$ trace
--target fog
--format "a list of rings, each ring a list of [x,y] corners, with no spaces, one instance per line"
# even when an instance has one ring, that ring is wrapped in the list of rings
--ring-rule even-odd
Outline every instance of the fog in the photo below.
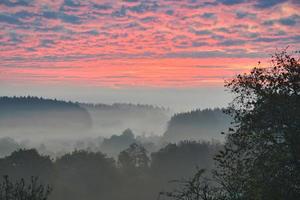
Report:
[[[183,88],[161,88],[137,87],[107,88],[92,86],[84,86],[76,85],[78,86],[55,85],[31,85],[27,84],[25,85],[19,84],[13,85],[2,83],[0,86],[0,96],[12,96],[16,95],[21,96],[25,96],[29,95],[36,96],[41,96],[47,98],[55,98],[68,101],[76,101],[84,103],[103,103],[107,104],[120,103],[147,104],[157,106],[162,106],[166,108],[169,108],[175,112],[182,112],[196,109],[200,109],[220,107],[226,107],[232,99],[231,94],[225,90],[223,86],[215,87],[211,86],[207,87]]]
[[[8,175],[12,181],[18,180],[20,176],[28,182],[31,176],[38,177],[41,184],[49,184],[54,188],[49,198],[51,200],[62,200],[69,199],[80,200],[85,199],[89,200],[98,199],[123,200],[142,199],[147,200],[156,199],[160,191],[171,189],[170,180],[191,176],[196,170],[196,166],[210,170],[214,168],[213,155],[222,148],[224,138],[220,133],[228,128],[230,119],[221,109],[202,109],[179,111],[179,108],[175,109],[158,105],[130,103],[91,103],[79,102],[36,96],[2,96],[0,100],[0,176]],[[179,101],[174,99],[174,105]]]
[[[32,177],[38,177],[39,183],[48,184],[54,189],[49,198],[51,200],[63,200],[67,199],[80,200],[85,199],[89,200],[100,199],[123,200],[142,199],[147,200],[156,199],[158,194],[163,190],[168,190],[172,188],[168,181],[178,178],[190,177],[196,170],[196,166],[210,170],[214,168],[213,155],[222,148],[222,138],[212,132],[222,130],[215,127],[218,123],[224,129],[228,119],[224,117],[220,109],[195,110],[176,114],[170,109],[151,105],[131,104],[120,103],[116,104],[90,104],[27,96],[25,97],[0,97],[0,133],[0,176],[8,175],[13,182],[21,177],[28,183]],[[203,125],[211,120],[216,121],[205,125],[205,129],[201,129],[193,123],[198,122]],[[190,124],[189,130],[193,135],[187,134],[184,124]]]
[[[0,97],[0,107],[1,111],[0,118],[1,136],[6,142],[7,138],[12,144],[2,155],[7,154],[19,148],[36,148],[39,152],[49,155],[54,158],[67,152],[70,152],[76,149],[80,149],[103,152],[113,157],[117,157],[119,153],[133,143],[143,144],[147,151],[152,152],[157,150],[170,142],[179,142],[182,140],[209,141],[216,140],[223,142],[224,138],[220,133],[228,128],[230,119],[219,109],[214,109],[198,110],[183,112],[175,112],[169,108],[143,104],[127,104],[123,103],[105,104],[91,104],[28,96],[26,97]]]

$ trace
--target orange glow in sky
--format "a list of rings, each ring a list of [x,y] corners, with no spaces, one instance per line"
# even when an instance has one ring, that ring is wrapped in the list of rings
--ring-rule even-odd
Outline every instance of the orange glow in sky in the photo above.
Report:
[[[6,0],[0,2],[0,84],[78,85],[99,86],[115,88],[130,87],[165,87],[172,88],[219,86],[227,79],[238,73],[245,72],[256,66],[259,60],[264,65],[268,65],[268,59],[274,51],[290,46],[289,50],[300,50],[300,3],[294,0],[278,1],[220,0],[198,0],[166,1],[162,0],[136,1],[89,1],[66,0],[62,1],[38,0]]]

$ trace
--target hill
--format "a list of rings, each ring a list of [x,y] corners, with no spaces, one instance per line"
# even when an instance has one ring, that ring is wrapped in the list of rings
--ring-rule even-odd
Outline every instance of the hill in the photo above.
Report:
[[[89,113],[77,103],[41,98],[28,96],[26,97],[0,97],[0,125],[2,133],[16,134],[22,132],[22,134],[31,133],[50,133],[51,135],[60,134],[68,132],[72,133],[86,130],[91,127],[91,119]]]
[[[192,139],[197,140],[211,140],[212,138],[220,140],[225,140],[221,134],[222,131],[226,131],[229,126],[231,121],[231,117],[223,113],[223,109],[212,109],[196,110],[188,112],[181,113],[173,115],[171,119],[168,123],[167,129],[163,136],[164,140],[168,141],[175,142],[182,140],[188,140]]]
[[[166,125],[171,116],[171,111],[165,108],[151,105],[134,104],[124,103],[116,103],[112,104],[80,104],[80,106],[86,109],[90,113],[93,123],[93,132],[98,135],[106,136],[110,136],[114,134],[119,134],[128,128],[132,129],[137,135],[150,134],[156,134],[161,135],[165,131]]]

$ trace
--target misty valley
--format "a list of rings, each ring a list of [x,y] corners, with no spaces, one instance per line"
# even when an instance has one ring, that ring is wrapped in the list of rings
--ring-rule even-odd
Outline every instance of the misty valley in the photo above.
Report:
[[[197,167],[212,169],[213,163],[213,155],[221,149],[224,138],[220,133],[228,129],[230,118],[220,109],[213,109],[197,110],[181,113],[174,113],[169,109],[149,105],[117,104],[108,105],[102,104],[87,104],[62,101],[54,99],[47,99],[30,96],[26,97],[0,97],[0,123],[2,139],[0,137],[0,175],[8,175],[13,181],[21,177],[28,181],[32,177],[39,177],[40,181],[51,185],[54,189],[51,195],[51,199],[155,199],[161,190],[169,187],[168,182],[175,179],[191,176]]]
[[[17,149],[24,148],[36,148],[39,153],[49,155],[54,158],[65,153],[77,150],[100,151],[112,157],[117,157],[119,153],[127,148],[134,143],[143,145],[149,154],[165,146],[171,142],[175,143],[184,140],[207,141],[218,143],[223,141],[224,137],[220,133],[228,129],[230,122],[230,117],[223,113],[222,109],[211,109],[197,110],[181,113],[174,113],[169,109],[149,105],[117,104],[108,105],[104,104],[87,104],[62,101],[28,96],[29,97],[0,97],[0,124],[2,136],[0,140],[1,156],[6,156]]]
[[[300,200],[300,0],[0,0],[0,200]]]
[[[275,54],[272,68],[253,68],[250,73],[237,76],[224,85],[236,96],[227,108],[201,109],[176,113],[168,108],[150,105],[117,103],[111,104],[91,104],[28,96],[24,97],[0,97],[0,173],[1,177],[0,188],[0,200],[80,200],[84,199],[135,200],[171,199],[176,200],[260,200],[268,199],[289,200],[299,199],[300,173],[300,131],[300,63],[295,58],[283,51]]]

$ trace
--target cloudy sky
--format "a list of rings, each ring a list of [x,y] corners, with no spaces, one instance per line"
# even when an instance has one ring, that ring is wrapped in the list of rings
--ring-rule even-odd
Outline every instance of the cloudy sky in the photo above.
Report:
[[[179,95],[181,100],[173,104],[178,104],[185,99],[194,99],[195,103],[202,99],[209,99],[212,92],[219,101],[209,104],[209,100],[201,103],[210,106],[220,106],[227,97],[222,98],[218,96],[225,80],[254,66],[260,61],[266,66],[271,53],[289,46],[289,51],[300,50],[300,0],[122,0],[99,1],[93,0],[0,0],[0,95],[23,95],[28,94],[49,96],[88,101],[134,101],[152,103],[167,102]]]

